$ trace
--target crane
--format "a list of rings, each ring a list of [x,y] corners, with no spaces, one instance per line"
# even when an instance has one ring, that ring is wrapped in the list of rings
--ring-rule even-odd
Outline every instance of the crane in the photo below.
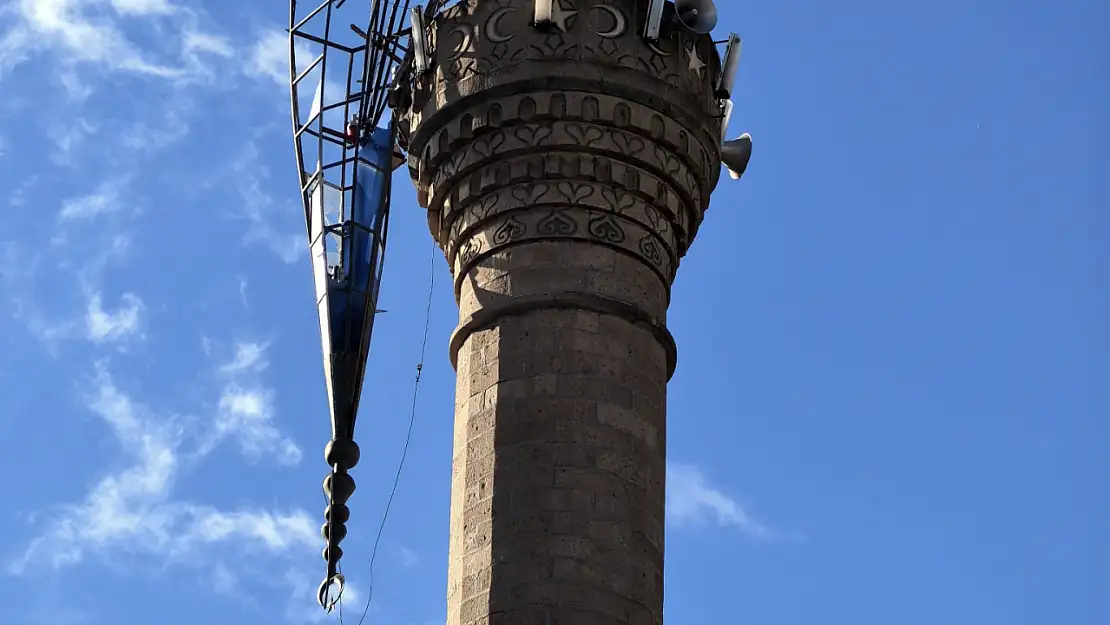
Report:
[[[294,146],[314,280],[331,424],[331,438],[324,451],[330,470],[322,485],[328,502],[322,532],[327,573],[317,592],[318,602],[329,612],[338,601],[345,581],[339,565],[350,510],[346,505],[356,486],[349,472],[358,462],[360,453],[354,434],[365,369],[378,303],[389,220],[391,174],[406,158],[403,148],[405,137],[389,110],[412,66],[409,0],[369,0],[369,12],[365,14],[366,0],[347,5],[347,0],[290,0],[289,29],[290,90]],[[441,2],[431,2],[427,11],[437,11]]]

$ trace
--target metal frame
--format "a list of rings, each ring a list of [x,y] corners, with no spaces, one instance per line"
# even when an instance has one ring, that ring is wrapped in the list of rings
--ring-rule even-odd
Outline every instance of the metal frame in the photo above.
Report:
[[[312,0],[308,4],[290,0],[289,23],[290,92],[293,135],[299,185],[309,242],[314,259],[314,275],[317,282],[317,310],[320,315],[325,371],[329,392],[333,391],[333,362],[330,309],[336,288],[329,275],[349,275],[351,267],[344,245],[352,240],[357,228],[369,235],[370,261],[368,283],[356,285],[348,278],[340,291],[350,306],[354,291],[366,297],[363,319],[348,319],[347,333],[361,323],[361,343],[355,352],[342,353],[348,368],[343,372],[352,387],[350,401],[338,415],[334,400],[330,402],[333,440],[353,442],[354,429],[375,316],[387,238],[391,187],[390,180],[396,158],[386,158],[382,168],[375,164],[373,153],[361,153],[373,129],[388,125],[391,149],[398,158],[396,125],[385,117],[390,89],[401,79],[408,59],[410,32],[403,28],[409,0],[371,0],[365,29],[352,22],[356,6],[366,7],[361,1],[340,12],[347,0]],[[383,191],[379,206],[366,207],[368,213],[380,213],[371,230],[352,219],[360,165],[381,171]],[[341,595],[343,579],[337,568],[341,552],[337,545],[347,530],[330,515],[325,527],[327,575],[317,597],[329,612],[340,596],[330,597],[331,584],[338,583]],[[336,462],[324,488],[347,480],[351,489],[343,495],[329,495],[329,508],[343,506],[354,486],[346,472],[355,462],[346,460],[348,467]],[[304,109],[303,90],[306,85],[315,92],[307,113]],[[309,48],[310,60],[302,65],[303,49]],[[350,28],[337,28],[341,18]],[[333,84],[342,90],[333,94]]]
[[[404,59],[408,32],[401,29],[408,4],[407,0],[372,0],[366,30],[350,24],[357,42],[345,43],[339,37],[344,31],[336,28],[338,10],[346,0],[326,0],[315,2],[302,14],[303,3],[290,0],[289,54],[290,62],[290,92],[294,143],[306,230],[311,233],[315,190],[321,186],[325,213],[324,236],[335,245],[326,246],[333,265],[343,263],[342,242],[345,238],[344,225],[350,222],[359,164],[375,167],[370,161],[360,155],[362,132],[382,123],[394,72]],[[387,232],[387,217],[379,231],[372,234],[375,249],[372,272],[379,284]],[[317,76],[314,86],[320,101],[303,117],[302,89],[308,76]],[[318,51],[304,67],[299,66],[300,46],[316,47]],[[337,83],[337,76],[344,88],[341,98],[330,93],[329,85]],[[353,124],[357,136],[351,137],[347,130],[348,124]],[[372,329],[372,311],[368,311],[368,329]],[[376,301],[375,287],[368,295]],[[389,199],[388,174],[385,201]],[[359,357],[365,359],[368,343]],[[337,128],[335,123],[337,115],[342,115]]]

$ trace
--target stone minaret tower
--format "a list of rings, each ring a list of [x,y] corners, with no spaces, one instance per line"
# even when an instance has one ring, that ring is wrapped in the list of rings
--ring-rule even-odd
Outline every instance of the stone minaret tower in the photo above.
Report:
[[[468,0],[427,21],[430,69],[417,77],[409,111],[400,121],[410,153],[409,168],[431,229],[452,269],[460,320],[450,342],[450,358],[457,371],[447,625],[650,625],[662,622],[667,382],[676,367],[676,345],[665,324],[671,286],[680,260],[695,237],[720,172],[721,108],[712,91],[721,61],[710,37],[668,28],[657,44],[643,39],[647,0],[554,0],[551,23],[533,25],[534,0]]]

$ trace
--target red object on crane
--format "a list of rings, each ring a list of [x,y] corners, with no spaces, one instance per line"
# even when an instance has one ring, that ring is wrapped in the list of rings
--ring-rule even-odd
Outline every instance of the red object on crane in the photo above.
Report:
[[[348,141],[353,144],[358,142],[360,133],[359,132],[359,125],[356,120],[352,120],[347,123],[345,135],[347,140]]]

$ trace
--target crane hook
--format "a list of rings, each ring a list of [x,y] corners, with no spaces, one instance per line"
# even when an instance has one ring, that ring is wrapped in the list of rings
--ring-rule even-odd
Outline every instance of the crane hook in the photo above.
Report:
[[[319,605],[324,608],[326,613],[331,613],[334,607],[338,604],[341,599],[345,584],[345,579],[342,573],[337,573],[324,579],[318,590],[317,597]],[[337,588],[334,598],[331,595],[331,590],[333,586]]]

